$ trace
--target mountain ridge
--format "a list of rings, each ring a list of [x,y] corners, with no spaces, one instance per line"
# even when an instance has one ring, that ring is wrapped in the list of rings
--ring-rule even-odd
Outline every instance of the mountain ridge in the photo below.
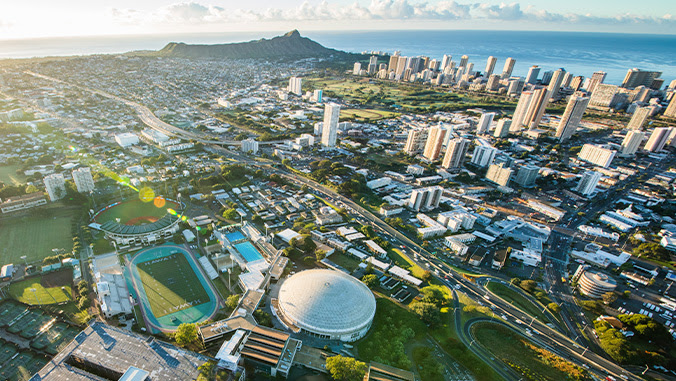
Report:
[[[282,35],[267,39],[252,40],[247,42],[208,45],[200,44],[188,44],[180,42],[171,42],[156,53],[160,56],[190,58],[228,58],[232,59],[263,58],[267,59],[282,58],[291,58],[298,59],[303,58],[353,55],[346,52],[328,48],[306,37],[302,37],[298,30],[294,29]]]

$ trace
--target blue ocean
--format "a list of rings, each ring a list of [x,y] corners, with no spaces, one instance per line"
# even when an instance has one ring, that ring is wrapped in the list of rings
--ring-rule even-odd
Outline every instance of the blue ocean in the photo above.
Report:
[[[353,52],[377,50],[391,53],[399,49],[402,55],[423,55],[439,59],[445,54],[451,54],[457,62],[462,55],[468,55],[476,70],[483,71],[488,55],[498,57],[496,71],[501,71],[507,56],[517,59],[513,74],[525,76],[530,65],[539,65],[543,71],[563,68],[576,75],[590,76],[594,71],[601,70],[608,72],[606,83],[620,84],[628,69],[635,67],[645,70],[662,70],[666,85],[676,77],[676,35],[626,34],[572,32],[496,31],[453,30],[430,31],[398,31],[301,31],[301,34],[331,48]],[[0,58],[24,58],[29,57],[119,53],[136,50],[159,50],[170,41],[179,42],[209,44],[236,42],[272,37],[284,32],[241,32],[243,33],[119,36],[71,37],[0,41]]]

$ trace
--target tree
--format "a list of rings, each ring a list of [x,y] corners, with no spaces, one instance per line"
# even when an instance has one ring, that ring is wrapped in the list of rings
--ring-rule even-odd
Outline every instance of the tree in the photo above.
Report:
[[[323,260],[326,256],[326,252],[325,250],[317,249],[315,252],[316,260],[319,262]]]
[[[446,302],[446,296],[439,288],[435,287],[427,286],[420,290],[421,301],[427,303],[431,303],[438,307],[442,307]]]
[[[351,357],[346,357],[339,355],[335,356],[329,357],[326,360],[326,368],[329,372],[334,380],[347,381],[351,381],[362,380],[366,371],[366,365],[364,362],[360,362]]]
[[[80,297],[77,304],[78,309],[82,310],[88,308],[90,305],[90,301],[88,297],[84,295]]]
[[[240,296],[238,294],[229,295],[226,301],[226,307],[230,310],[234,310],[237,306],[238,305]]]
[[[239,218],[239,214],[234,208],[230,208],[225,210],[222,215],[223,217],[224,218],[228,220],[235,220],[238,216]]]
[[[668,251],[664,247],[657,243],[653,242],[648,242],[640,245],[634,249],[633,254],[638,257],[645,257],[651,259],[663,261],[670,261],[670,255]]]
[[[175,336],[176,343],[181,346],[186,348],[190,347],[194,348],[200,346],[200,341],[196,324],[182,323],[177,329]]]
[[[519,286],[524,290],[529,293],[533,293],[537,285],[537,284],[534,280],[528,279],[529,280],[525,280],[521,281]]]
[[[617,300],[617,294],[613,292],[607,292],[602,295],[603,301],[606,305],[610,305],[611,304]]]
[[[559,313],[561,310],[561,309],[559,305],[553,302],[547,305],[547,308],[551,311],[555,313]]]
[[[426,270],[426,272],[425,270],[421,276],[421,279],[426,282],[429,282],[432,278],[432,274],[431,272]]]
[[[270,314],[267,312],[259,308],[259,309],[255,310],[253,314],[254,317],[258,323],[260,325],[268,327],[272,327],[273,326],[272,322],[272,318]]]
[[[439,308],[435,304],[426,302],[414,302],[409,305],[412,312],[419,316],[419,318],[429,326],[431,327],[435,327],[439,325],[441,321],[441,317]]]
[[[378,285],[378,279],[376,275],[374,274],[368,274],[363,276],[361,280],[365,285],[371,289]]]
[[[629,290],[625,290],[622,295],[623,298],[628,299],[629,299],[631,295],[631,291]]]

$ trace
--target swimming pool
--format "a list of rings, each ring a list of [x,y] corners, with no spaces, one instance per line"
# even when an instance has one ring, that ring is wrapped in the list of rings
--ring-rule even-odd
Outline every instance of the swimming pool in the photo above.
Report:
[[[231,243],[233,242],[237,242],[247,238],[244,234],[239,231],[234,231],[234,232],[226,234],[225,236]]]
[[[245,242],[233,245],[235,249],[239,252],[246,261],[247,262],[251,262],[262,259],[264,258],[261,254],[251,242],[247,241]]]

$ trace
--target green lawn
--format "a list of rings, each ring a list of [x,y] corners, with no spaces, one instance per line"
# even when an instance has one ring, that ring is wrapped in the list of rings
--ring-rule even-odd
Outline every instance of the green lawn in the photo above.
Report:
[[[16,185],[25,184],[26,178],[23,174],[19,175],[15,171],[21,166],[17,165],[8,165],[6,166],[0,166],[0,182],[10,185]]]
[[[177,210],[179,204],[167,200],[162,207],[156,206],[154,202],[144,202],[139,199],[124,202],[114,207],[102,212],[96,216],[97,223],[104,223],[108,221],[114,221],[120,218],[120,223],[132,225],[147,223],[160,218],[167,214],[167,209],[170,208]],[[146,219],[140,220],[143,217],[147,217]]]
[[[560,380],[593,380],[585,370],[546,350],[540,348],[508,328],[493,323],[478,323],[471,328],[478,342],[502,361],[529,380],[555,381]]]
[[[388,251],[388,256],[396,265],[405,269],[409,270],[414,277],[421,278],[425,272],[425,270],[416,264],[399,250],[398,248],[393,248]]]
[[[549,319],[545,316],[541,309],[523,296],[510,288],[498,282],[489,282],[487,287],[491,292],[528,314],[535,317],[542,322],[548,323]]]
[[[210,301],[209,297],[188,261],[182,253],[167,256],[162,258],[141,263],[137,265],[144,291],[148,299],[153,315],[158,318]]]
[[[0,257],[3,263],[19,263],[24,261],[20,257],[26,255],[28,263],[40,261],[45,257],[53,255],[52,248],[58,248],[70,251],[73,246],[71,227],[74,217],[74,211],[70,209],[42,208],[37,209],[31,215],[27,216],[0,219]]]
[[[357,257],[346,254],[335,253],[328,257],[328,261],[329,260],[337,265],[338,265],[351,272],[358,268],[358,267],[361,262]]]
[[[46,288],[40,284],[39,278],[34,278],[11,284],[9,287],[9,292],[10,296],[19,301],[30,305],[43,304],[53,304],[66,302],[72,300],[72,290],[70,286],[54,287]]]
[[[363,121],[368,118],[371,121],[377,121],[375,120],[390,118],[398,116],[399,114],[392,112],[373,109],[342,109],[340,112],[340,118],[353,118],[359,121]]]

